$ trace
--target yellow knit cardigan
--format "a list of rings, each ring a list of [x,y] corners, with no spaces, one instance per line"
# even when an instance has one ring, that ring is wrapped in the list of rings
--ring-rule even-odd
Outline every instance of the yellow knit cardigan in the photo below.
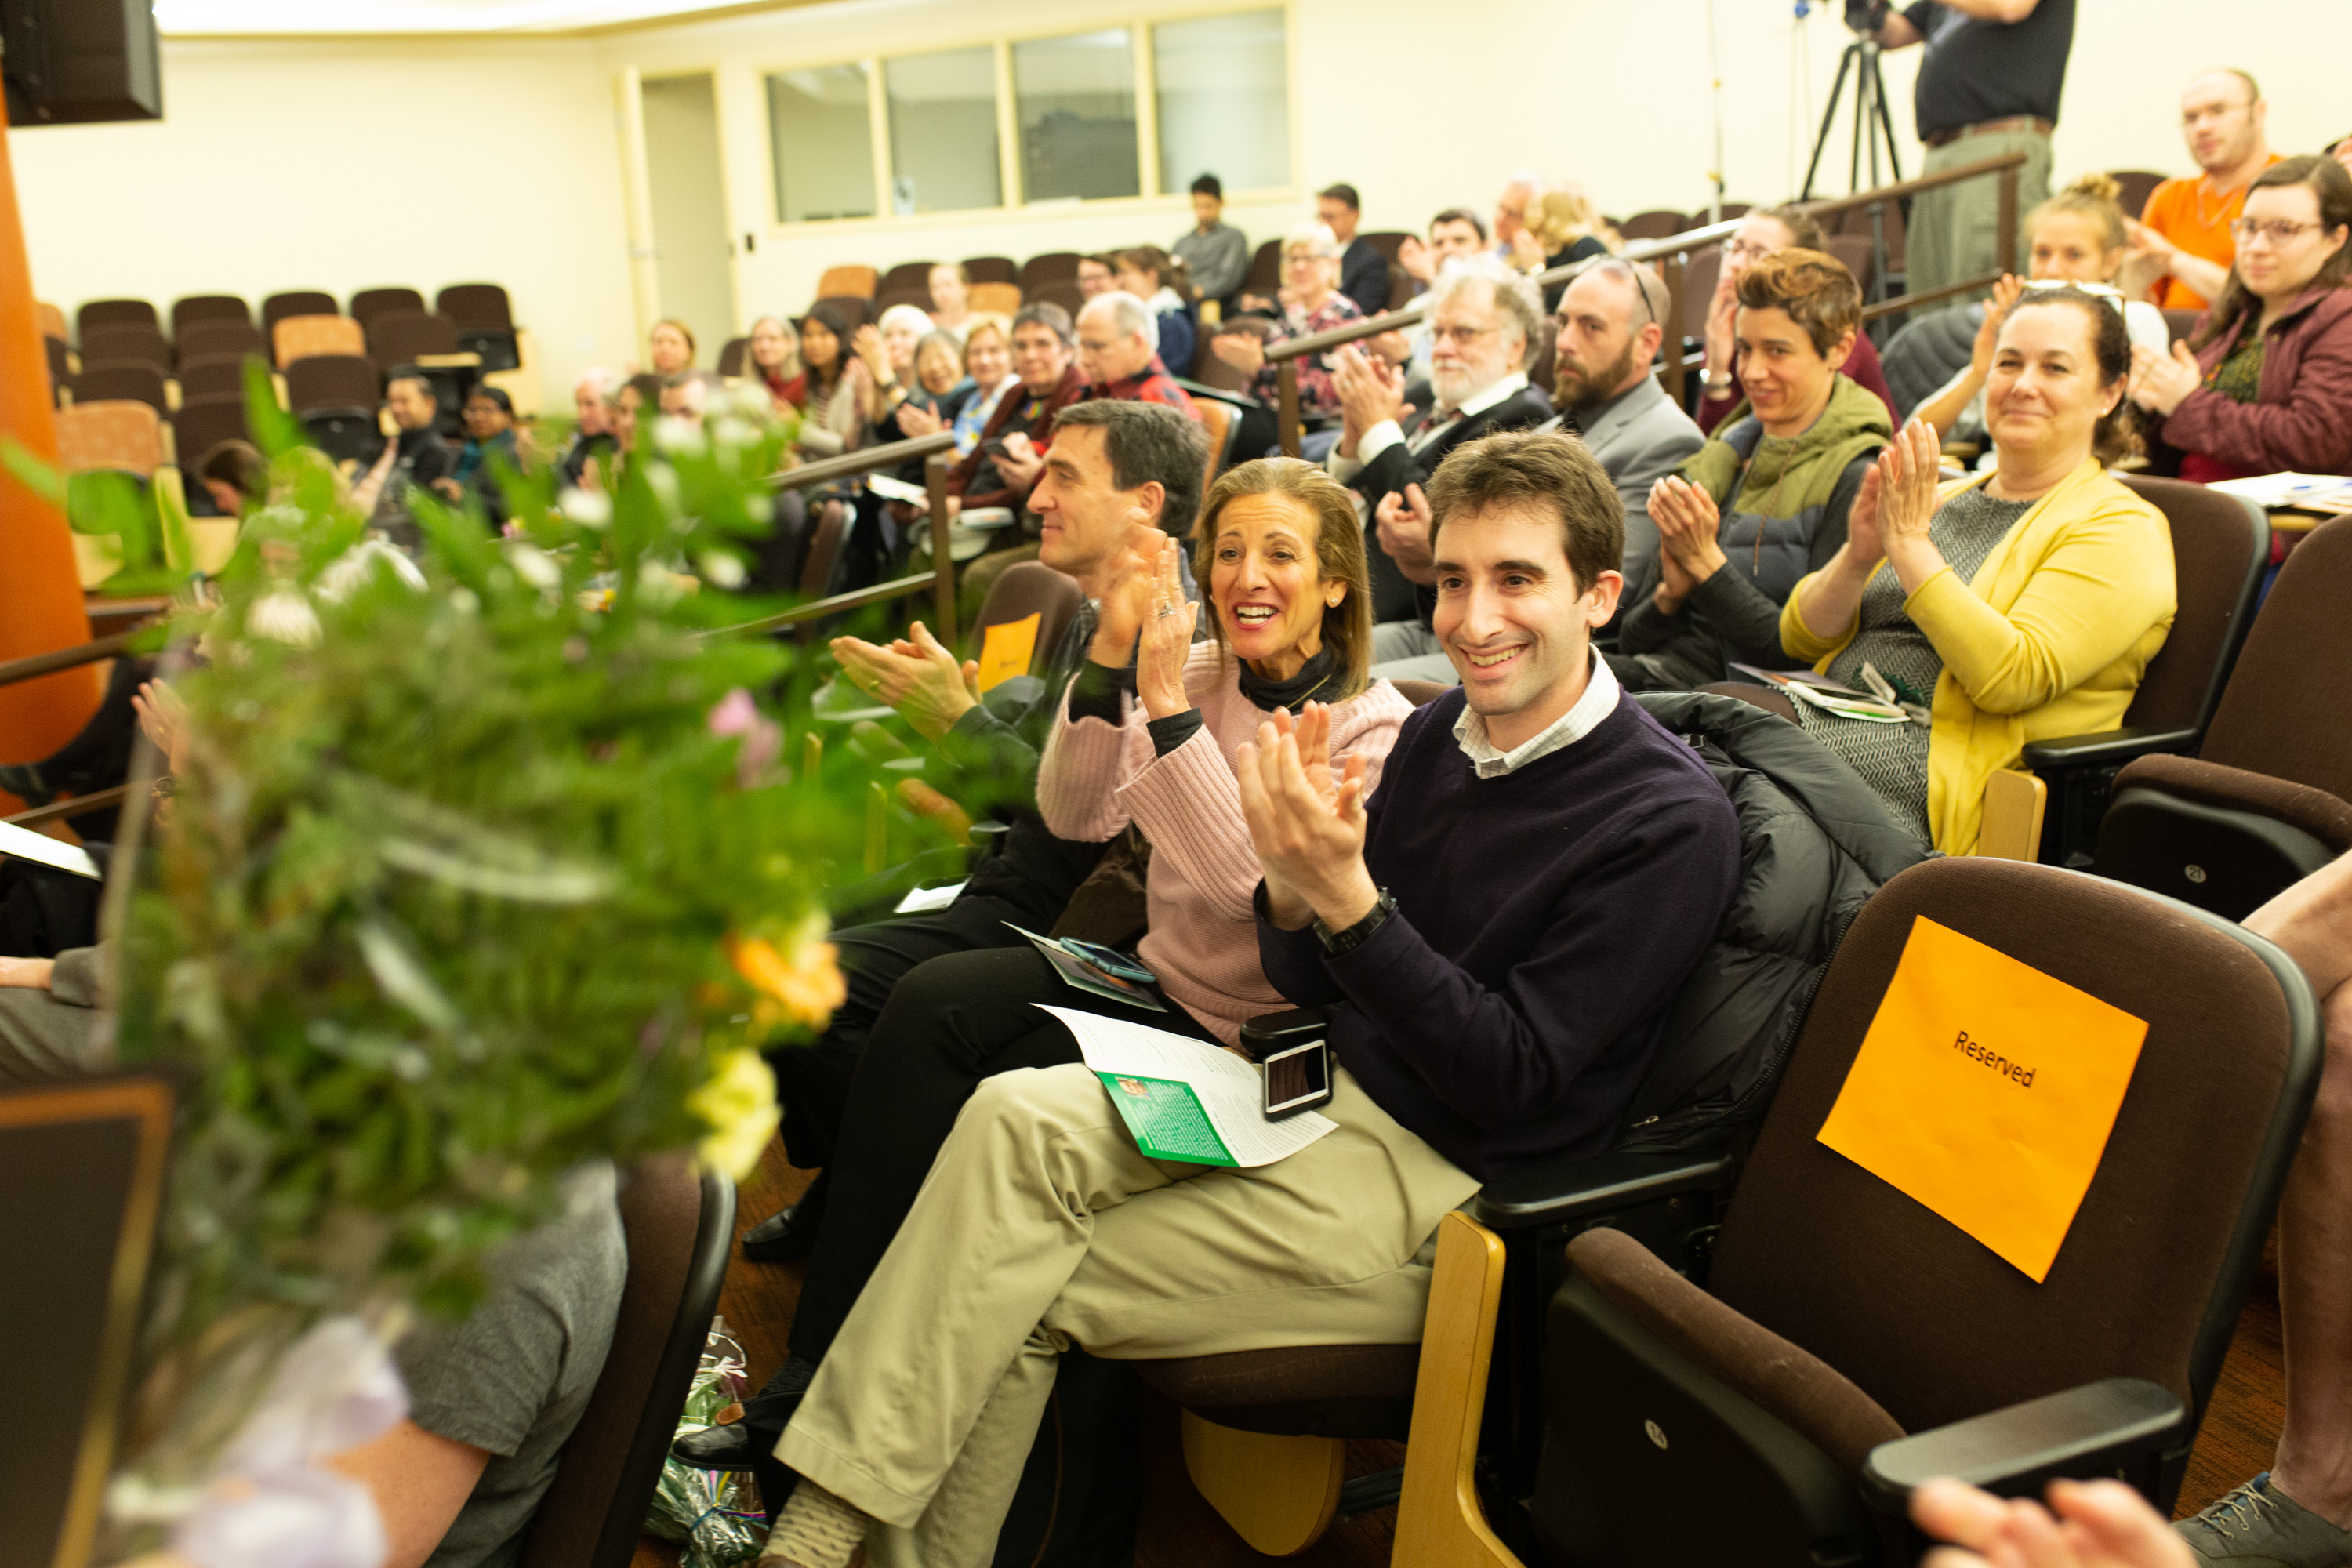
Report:
[[[2160,513],[2088,459],[2027,510],[1965,585],[1948,566],[1919,586],[1904,607],[1945,659],[1933,698],[1927,769],[1927,816],[1936,847],[1950,855],[1973,854],[1981,830],[1984,788],[1993,773],[2015,766],[2028,742],[2117,729],[2148,663],[2168,636],[2176,610],[2174,562],[2168,529]],[[1799,609],[1810,575],[1789,595],[1780,620],[1781,643],[1791,657],[1811,658],[1821,672],[1857,633],[1853,623],[1825,637],[1805,625]],[[1991,478],[1987,473],[1948,484],[1938,491],[1938,504]]]

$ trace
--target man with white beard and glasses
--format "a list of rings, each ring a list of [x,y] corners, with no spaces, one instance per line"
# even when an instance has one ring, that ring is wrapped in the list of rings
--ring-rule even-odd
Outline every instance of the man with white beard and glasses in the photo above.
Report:
[[[1380,526],[1374,521],[1384,500],[1393,495],[1402,506],[1454,448],[1488,434],[1530,428],[1551,416],[1550,404],[1526,378],[1545,318],[1533,283],[1488,256],[1455,261],[1424,297],[1433,350],[1429,381],[1408,389],[1402,372],[1384,370],[1351,343],[1333,353],[1334,381],[1343,413],[1342,436],[1326,463],[1330,473],[1358,492],[1370,525],[1375,664],[1438,653],[1421,585],[1429,565],[1426,525]]]

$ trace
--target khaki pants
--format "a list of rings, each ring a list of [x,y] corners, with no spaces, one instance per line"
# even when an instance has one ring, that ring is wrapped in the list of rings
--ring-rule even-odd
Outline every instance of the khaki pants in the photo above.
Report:
[[[1973,134],[1927,152],[1922,176],[2016,152],[2026,153],[2027,162],[2018,169],[2017,254],[2008,258],[1998,258],[1999,176],[1988,175],[1920,193],[1914,200],[1906,238],[1906,291],[1917,293],[2007,269],[2025,276],[2030,242],[2024,227],[2031,211],[2049,195],[2053,160],[2051,139],[2028,131]],[[1956,299],[1925,307],[1930,310],[1966,301]]]
[[[1343,1070],[1325,1112],[1340,1126],[1302,1152],[1254,1172],[1160,1163],[1142,1157],[1089,1069],[1070,1066],[1011,1072],[988,1079],[963,1110],[910,1215],[842,1331],[775,1453],[783,1463],[882,1521],[867,1536],[875,1568],[980,1568],[987,1563],[1052,1388],[1058,1354],[1073,1344],[1110,1359],[1151,1359],[1320,1343],[1417,1342],[1425,1317],[1434,1229],[1478,1184],[1377,1108]]]

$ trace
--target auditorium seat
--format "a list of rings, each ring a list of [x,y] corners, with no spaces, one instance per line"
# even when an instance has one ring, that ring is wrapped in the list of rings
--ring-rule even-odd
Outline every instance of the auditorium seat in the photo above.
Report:
[[[142,362],[92,362],[85,359],[83,369],[73,380],[72,388],[75,405],[111,401],[131,401],[147,404],[162,417],[170,413],[163,374],[159,368]]]
[[[728,341],[720,350],[717,362],[717,371],[722,377],[740,378],[747,374],[749,345],[749,337],[736,337]]]
[[[247,321],[223,320],[193,320],[175,332],[173,347],[177,363],[184,364],[192,360],[226,354],[240,355],[250,353],[267,358],[269,353],[268,337]]]
[[[808,542],[803,557],[800,593],[804,601],[827,597],[841,553],[850,517],[848,508],[839,500],[826,500],[817,506],[807,532]],[[818,622],[800,622],[794,635],[803,648],[813,646],[817,637]]]
[[[1192,400],[1208,438],[1208,451],[1202,489],[1204,495],[1230,462],[1241,423],[1240,412],[1232,405],[1216,398],[1202,396]]]
[[[41,301],[37,303],[37,311],[41,330],[45,336],[64,342],[69,342],[71,335],[68,321],[60,308],[50,302]]]
[[[878,301],[896,292],[911,289],[919,292],[926,301],[929,298],[929,273],[938,263],[928,260],[898,263],[881,276],[877,285],[874,297]]]
[[[434,310],[455,323],[459,350],[478,354],[484,374],[518,370],[521,364],[520,337],[512,317],[510,300],[505,288],[493,283],[468,283],[446,286],[436,296]]]
[[[1009,281],[974,282],[970,290],[970,306],[975,311],[1010,316],[1018,312],[1024,300],[1024,291],[1019,284]]]
[[[1854,277],[1866,300],[1870,296],[1875,276],[1875,255],[1872,238],[1866,234],[1831,234],[1824,237],[1828,253],[1843,263]]]
[[[1080,259],[1080,254],[1073,251],[1058,251],[1039,254],[1029,258],[1023,264],[1018,279],[1027,298],[1035,298],[1040,285],[1051,282],[1075,282]]]
[[[1879,221],[1883,223],[1890,279],[1902,277],[1906,272],[1906,232],[1901,202],[1883,203]],[[1866,205],[1850,208],[1823,216],[1819,221],[1826,235],[1846,235],[1870,238],[1874,232],[1874,219]],[[2025,215],[2020,214],[2021,225]]]
[[[973,285],[987,284],[1018,284],[1021,277],[1020,268],[1007,256],[982,256],[965,258],[961,264],[969,282]]]
[[[1419,1347],[1324,1347],[1136,1364],[1146,1380],[1217,1415],[1187,1415],[1186,1462],[1221,1512],[1271,1554],[1304,1550],[1339,1508],[1346,1435],[1395,1432],[1404,1401],[1411,1415],[1391,1561],[1517,1568],[1497,1535],[1539,1547],[1533,1560],[1554,1563],[1903,1562],[1898,1512],[1909,1480],[1965,1463],[1964,1435],[1994,1476],[2016,1447],[2014,1426],[1947,1428],[2045,1395],[2060,1396],[2032,1436],[2087,1439],[2059,1474],[2125,1471],[2167,1508],[2256,1264],[2317,1078],[2319,1041],[2308,981],[2274,949],[2222,921],[2184,917],[2133,889],[2042,866],[1939,858],[1905,870],[1860,910],[1811,1001],[1727,1213],[1719,1201],[1727,1158],[1603,1155],[1496,1182],[1441,1225],[1425,1329]],[[2054,1265],[2040,1284],[1940,1216],[1816,1141],[1918,921],[1958,931],[2148,1025],[2122,1107]],[[2099,1419],[2121,1405],[2152,1414],[2134,1430],[2110,1433]],[[1865,1500],[1897,1512],[1888,1555]],[[1382,1477],[1346,1483],[1366,1507]],[[1576,1270],[1562,1287],[1562,1243]]]
[[[878,292],[872,304],[877,321],[881,315],[896,306],[906,305],[929,314],[931,299],[927,284],[911,288],[885,288]]]
[[[382,365],[416,362],[422,356],[447,355],[460,353],[457,329],[447,318],[416,310],[389,310],[381,311],[365,324],[368,352]]]
[[[59,411],[57,418],[58,467],[67,476],[103,470],[130,473],[143,479],[150,478],[165,460],[162,415],[145,401],[107,400],[79,403]]]
[[[76,316],[77,341],[93,328],[126,326],[144,327],[160,332],[159,318],[152,304],[142,300],[117,299],[89,301],[79,307]]]
[[[534,1515],[518,1561],[519,1568],[629,1568],[715,1314],[732,1233],[736,1197],[734,1184],[717,1172],[698,1173],[684,1154],[641,1161],[625,1171],[617,1194],[628,1264],[611,1344],[593,1390]]]
[[[365,335],[359,322],[347,316],[323,314],[285,317],[277,321],[272,331],[276,363],[282,371],[302,357],[325,354],[362,354],[366,351]]]
[[[382,379],[376,362],[362,355],[310,355],[294,362],[286,372],[288,407],[300,417],[326,412],[357,411],[373,417],[382,400]]]
[[[2158,173],[2138,170],[2116,170],[2106,172],[2119,188],[2116,203],[2126,216],[2137,219],[2144,211],[2147,198],[2168,176]]]
[[[196,324],[226,322],[252,328],[251,309],[241,296],[215,294],[187,296],[175,300],[171,308],[172,334],[175,349],[184,353],[182,341],[190,327]]]
[[[2191,336],[2207,313],[2201,310],[2165,309],[2163,312],[2171,342],[2177,344],[2186,341]]]
[[[1234,368],[1215,355],[1212,345],[1214,336],[1247,333],[1264,340],[1272,325],[1263,317],[1243,316],[1222,323],[1213,331],[1204,328],[1198,335],[1193,364],[1190,369],[1190,379],[1216,390],[1254,396],[1255,376]]]
[[[306,315],[333,315],[341,312],[341,305],[334,296],[319,290],[290,290],[264,298],[261,308],[261,326],[265,332],[274,332],[277,322],[290,316]]]
[[[46,365],[53,405],[58,402],[68,386],[73,374],[71,352],[63,340],[44,334],[43,342],[46,358]]]
[[[1049,280],[1024,287],[1025,303],[1047,302],[1059,306],[1074,319],[1087,300],[1074,277],[1069,279]]]
[[[383,287],[359,290],[352,295],[346,313],[361,323],[363,329],[370,327],[377,316],[394,311],[423,312],[425,309],[423,295],[414,289],[402,287]]]
[[[150,363],[167,374],[172,363],[171,353],[159,329],[151,324],[120,323],[109,325],[88,325],[81,331],[78,355],[85,366],[93,363],[131,362]]]
[[[176,375],[183,403],[197,397],[223,395],[244,395],[248,358],[259,358],[259,354],[227,353],[183,358]]]
[[[2113,801],[2100,826],[2093,872],[2143,886],[2231,919],[2240,919],[2294,881],[2352,848],[2352,696],[2337,675],[2352,647],[2342,607],[2352,599],[2352,521],[2338,520],[2318,526],[2290,552],[2256,617],[2200,743],[2189,754],[2149,754],[2130,762],[2115,777]]]
[[[834,296],[822,296],[815,303],[832,305],[840,310],[853,331],[873,319],[877,312],[870,297],[852,295]]]
[[[2074,1478],[2120,1473],[2167,1514],[2254,1271],[2317,1083],[2321,1045],[2310,983],[2277,949],[2223,920],[2187,915],[2133,889],[2044,868],[1946,858],[1905,872],[1863,909],[1817,995],[1713,1246],[1689,1279],[1620,1229],[1585,1229],[1570,1243],[1570,1277],[1548,1307],[1541,1384],[1545,1434],[1530,1511],[1536,1542],[1560,1563],[1911,1560],[1904,1504],[1918,1480],[1963,1468],[1996,1491],[2038,1487],[2037,1462]],[[1969,938],[2145,1026],[2111,1131],[2090,1152],[2088,1184],[2040,1281],[1972,1235],[1816,1137],[1843,1094],[1915,926],[1928,921]],[[1417,1500],[1412,1453],[1397,1531],[1402,1552]]]
[[[252,441],[246,396],[241,393],[184,396],[181,406],[172,417],[175,448],[182,465],[193,468],[220,442],[232,439]]]
[[[2117,731],[2029,742],[2021,763],[2046,798],[2045,825],[2039,833],[2024,833],[2022,845],[2003,841],[1997,796],[1989,789],[1985,838],[1979,853],[2002,853],[2078,868],[2089,862],[2117,771],[2137,757],[2196,751],[2217,717],[2251,630],[2270,552],[2270,526],[2263,512],[2245,501],[2181,481],[2129,475],[2118,477],[2164,514],[2173,544],[2178,611],[2165,643],[2150,661]],[[1996,784],[2009,785],[2020,775],[1996,775]]]
[[[1685,269],[1682,289],[1683,310],[1683,332],[1685,337],[1704,340],[1706,317],[1720,276],[1723,247],[1716,243],[1692,252]]]
[[[1752,209],[1752,205],[1745,203],[1723,203],[1720,208],[1720,217],[1711,216],[1707,209],[1702,208],[1686,215],[1683,227],[1675,232],[1681,233],[1707,226],[1718,221],[1729,221],[1743,216]]]
[[[1086,598],[1076,579],[1037,561],[1024,561],[1006,568],[991,585],[971,629],[967,645],[970,657],[976,658],[984,647],[989,626],[1014,623],[1036,614],[1040,622],[1033,645],[1032,669],[1051,656]]]
[[[1664,209],[1651,209],[1636,213],[1616,226],[1628,242],[1662,239],[1681,232],[1685,226],[1684,214],[1678,211]]]
[[[873,267],[857,264],[849,264],[828,268],[819,279],[815,295],[820,299],[839,296],[849,296],[870,301],[877,289],[877,274]]]
[[[1242,290],[1272,298],[1281,285],[1281,240],[1266,240],[1258,246],[1253,255],[1251,264],[1241,287]]]

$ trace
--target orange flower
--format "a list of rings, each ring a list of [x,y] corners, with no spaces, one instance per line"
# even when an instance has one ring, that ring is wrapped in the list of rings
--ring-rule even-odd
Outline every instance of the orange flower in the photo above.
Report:
[[[805,925],[792,942],[790,959],[765,937],[730,937],[727,944],[730,963],[760,994],[753,1006],[753,1020],[768,1030],[782,1025],[821,1028],[845,998],[845,982],[837,965],[835,945],[814,938],[821,925],[820,921]]]

